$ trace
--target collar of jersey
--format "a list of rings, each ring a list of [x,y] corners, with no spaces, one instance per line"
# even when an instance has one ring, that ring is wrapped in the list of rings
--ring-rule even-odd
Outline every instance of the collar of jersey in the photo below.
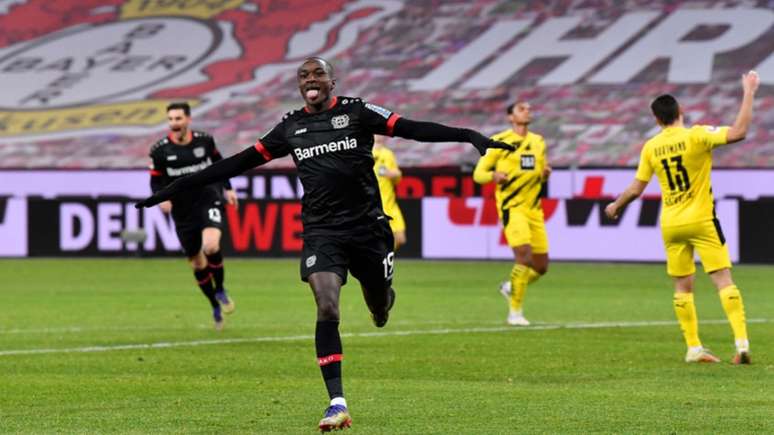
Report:
[[[173,140],[174,135],[173,132],[170,132],[167,137],[172,144],[184,146],[190,144],[193,138],[193,132],[189,129],[187,132],[185,139],[185,143],[178,143]]]
[[[337,102],[337,96],[333,96],[328,107],[324,110],[329,110],[335,106]],[[310,113],[307,106],[303,106],[305,107],[303,108],[306,113]]]

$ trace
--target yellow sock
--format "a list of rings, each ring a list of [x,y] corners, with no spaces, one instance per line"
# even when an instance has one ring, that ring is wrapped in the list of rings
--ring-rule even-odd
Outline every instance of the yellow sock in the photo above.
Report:
[[[675,292],[673,303],[676,316],[678,320],[686,343],[688,347],[700,347],[701,345],[698,334],[698,323],[693,293]]]
[[[511,272],[511,286],[512,288],[510,300],[510,308],[514,311],[521,311],[522,309],[524,297],[526,292],[527,283],[526,274],[527,276],[528,267],[521,264],[515,264]]]
[[[720,290],[719,295],[721,300],[722,306],[731,325],[734,335],[736,341],[744,340],[745,342],[748,339],[746,325],[746,321],[743,302],[739,289],[735,285],[731,285]]]
[[[538,280],[542,275],[539,273],[534,269],[532,267],[528,267],[527,269],[526,276],[527,284],[530,284]]]

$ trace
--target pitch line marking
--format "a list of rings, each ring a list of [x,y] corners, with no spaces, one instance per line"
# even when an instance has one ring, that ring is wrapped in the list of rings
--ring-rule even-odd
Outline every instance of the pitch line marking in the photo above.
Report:
[[[422,335],[437,335],[479,333],[516,332],[568,329],[632,328],[656,326],[667,326],[678,325],[677,321],[637,321],[631,322],[568,323],[564,324],[541,324],[523,327],[504,326],[492,327],[447,328],[417,330],[363,332],[342,333],[341,338],[407,336]],[[182,347],[192,347],[212,345],[271,342],[281,342],[313,340],[315,335],[289,335],[291,336],[233,338],[229,339],[216,339],[170,342],[145,343],[103,346],[92,346],[69,348],[56,348],[22,349],[0,351],[0,356],[69,353],[87,353],[144,349],[162,349]],[[772,323],[774,319],[759,318],[748,319],[746,323]],[[726,319],[703,320],[700,324],[723,324],[728,323]]]

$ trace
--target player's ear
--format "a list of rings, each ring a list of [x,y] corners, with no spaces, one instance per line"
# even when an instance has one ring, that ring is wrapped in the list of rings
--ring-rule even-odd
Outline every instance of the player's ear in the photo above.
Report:
[[[336,80],[335,78],[331,80],[331,91],[333,91],[335,89],[336,85]]]

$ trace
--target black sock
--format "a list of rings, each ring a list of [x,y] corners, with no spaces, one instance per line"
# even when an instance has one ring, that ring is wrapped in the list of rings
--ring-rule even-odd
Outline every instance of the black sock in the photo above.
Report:
[[[222,254],[219,250],[218,252],[206,256],[208,262],[208,266],[212,274],[214,280],[215,290],[223,290],[224,276],[223,258]]]
[[[338,329],[339,321],[318,321],[316,324],[315,342],[318,361],[327,390],[330,398],[343,397],[343,390],[341,370],[341,361],[343,357],[341,340]]]
[[[213,308],[219,305],[218,301],[215,298],[215,291],[213,287],[211,274],[208,268],[200,270],[194,270],[194,275],[197,282],[202,292],[209,301]]]

